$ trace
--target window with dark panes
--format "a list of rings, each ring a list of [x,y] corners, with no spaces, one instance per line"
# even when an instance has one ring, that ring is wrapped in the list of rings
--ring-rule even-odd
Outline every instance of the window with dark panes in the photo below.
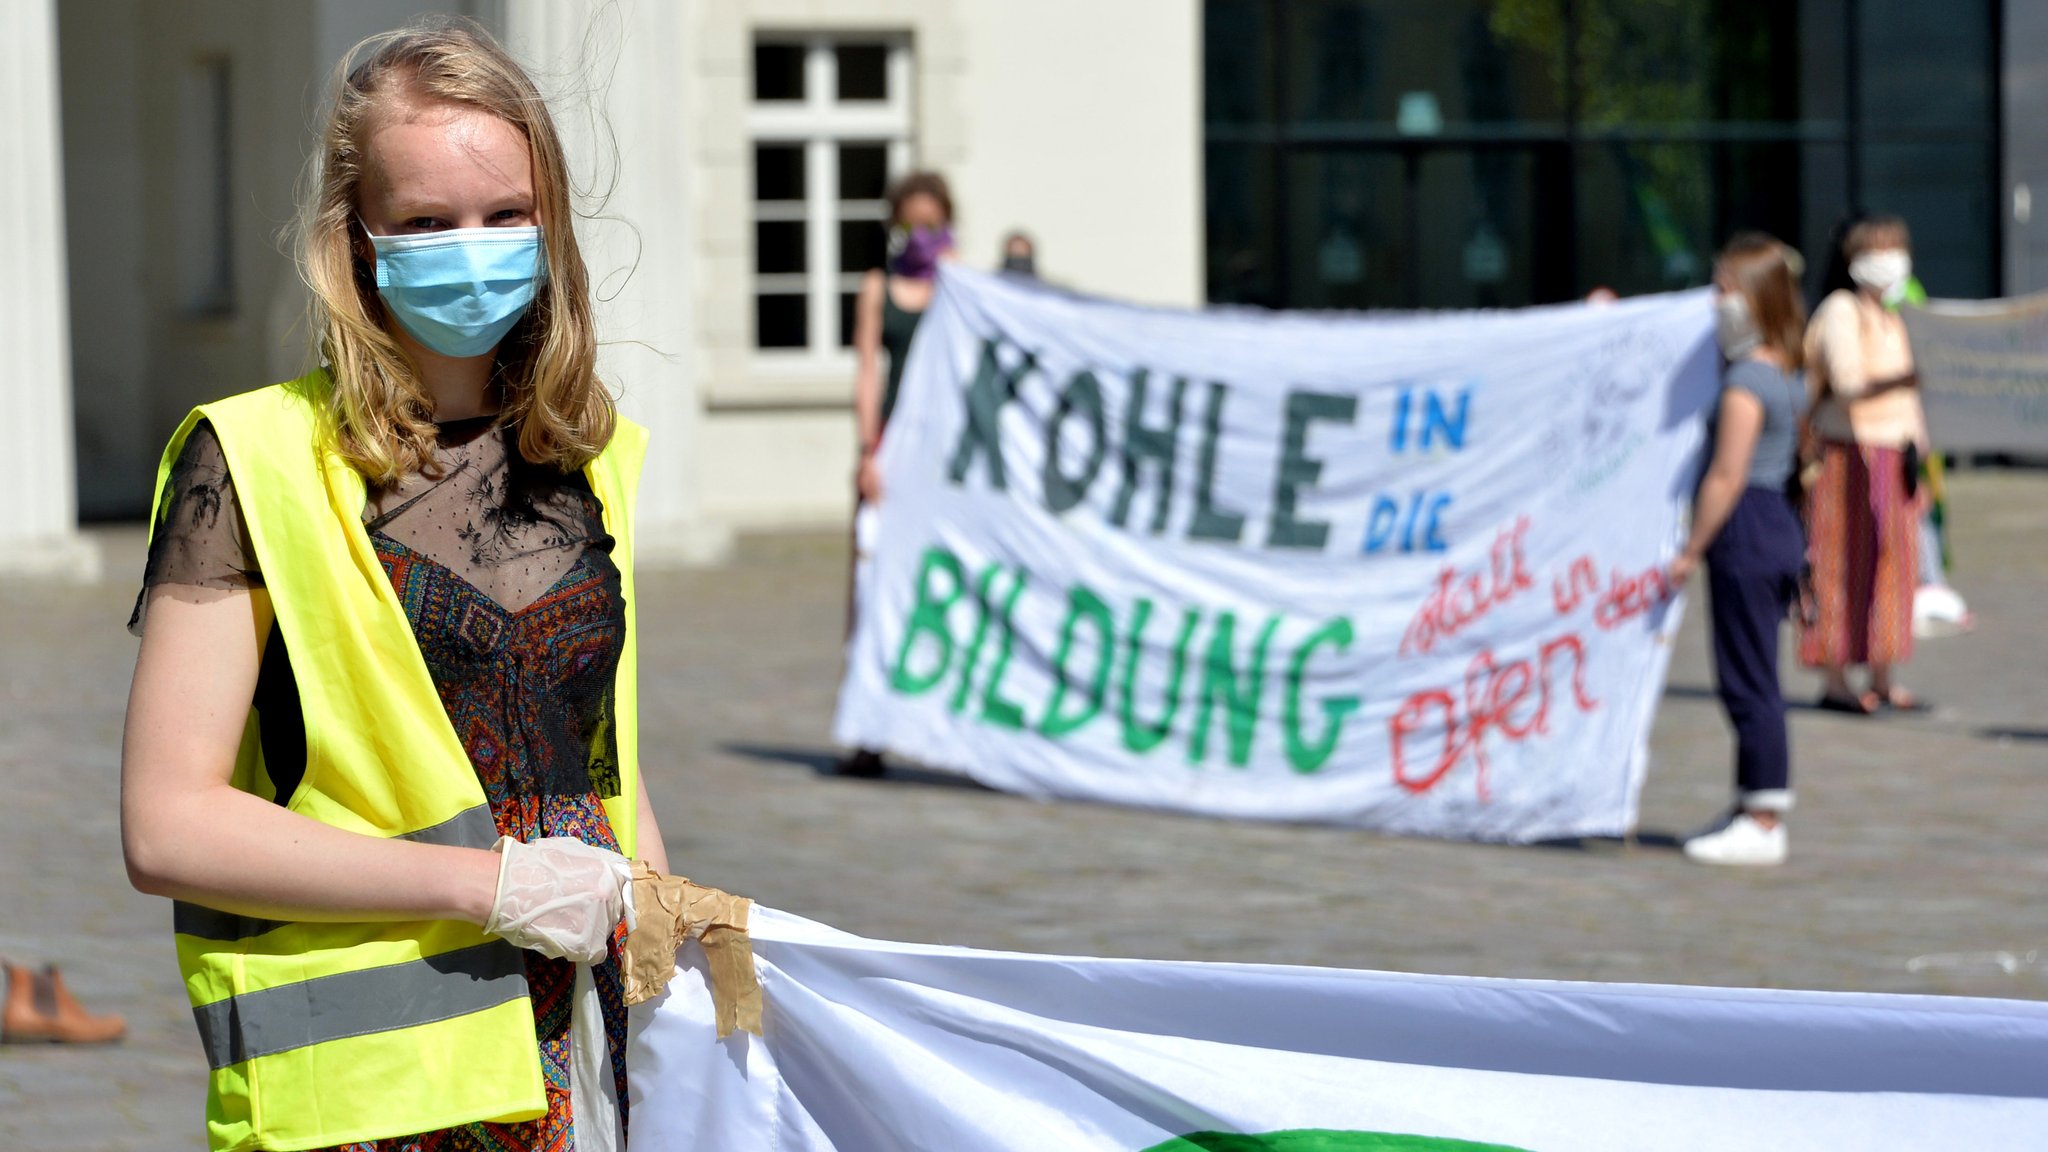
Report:
[[[1703,284],[1716,251],[1734,231],[1760,227],[1805,249],[1817,280],[1833,225],[1852,207],[1901,212],[1915,230],[1917,266],[1936,295],[1994,295],[1998,289],[1996,4],[1989,0],[1930,5],[1914,0],[1206,0],[1204,11],[1205,215],[1210,299],[1282,307],[1487,307],[1573,299],[1600,285],[1628,294]]]
[[[769,41],[756,44],[754,56],[754,100],[761,102],[776,101],[780,102],[803,101],[805,97],[806,48],[805,44]]]
[[[892,176],[908,169],[911,159],[909,41],[904,37],[764,34],[755,45],[754,101],[748,116],[753,153],[755,347],[780,354],[796,351],[827,359],[851,343],[853,305],[863,273],[884,263],[887,243],[885,193]]]
[[[839,100],[851,102],[882,101],[887,100],[887,71],[889,47],[881,44],[841,44],[836,49],[837,74],[836,87]]]

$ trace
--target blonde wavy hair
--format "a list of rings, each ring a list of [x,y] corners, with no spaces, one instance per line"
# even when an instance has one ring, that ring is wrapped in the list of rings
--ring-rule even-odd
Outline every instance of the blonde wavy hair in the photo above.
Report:
[[[334,77],[318,151],[309,164],[297,230],[300,268],[312,295],[311,325],[334,383],[327,401],[336,451],[370,480],[385,483],[433,467],[433,400],[388,329],[376,287],[373,250],[358,230],[358,192],[365,174],[365,136],[379,107],[394,100],[451,102],[491,113],[518,129],[530,145],[547,272],[533,303],[498,346],[493,377],[502,389],[502,420],[517,424],[519,452],[526,460],[571,471],[590,462],[609,441],[616,420],[613,399],[596,372],[597,342],[587,273],[572,226],[574,212],[563,146],[545,102],[531,79],[487,31],[466,19],[429,17],[359,43],[345,56]]]

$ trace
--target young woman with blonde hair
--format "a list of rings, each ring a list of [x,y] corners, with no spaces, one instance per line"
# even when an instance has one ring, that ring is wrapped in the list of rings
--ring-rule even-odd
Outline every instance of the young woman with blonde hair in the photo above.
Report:
[[[644,432],[618,416],[595,367],[596,338],[561,143],[537,88],[485,31],[465,22],[432,20],[360,44],[339,72],[312,169],[299,242],[323,367],[296,381],[206,404],[184,423],[165,455],[144,590],[131,625],[142,637],[123,747],[122,842],[135,885],[174,899],[178,954],[211,1069],[207,1124],[213,1148],[488,1149],[624,1148],[624,1014],[617,961],[630,853],[666,869],[661,839],[638,774],[630,522]]]
[[[1683,845],[1687,858],[1709,864],[1774,865],[1787,858],[1785,817],[1792,803],[1786,710],[1778,677],[1779,638],[1790,606],[1796,599],[1804,545],[1800,523],[1785,490],[1796,465],[1799,416],[1804,403],[1802,340],[1805,320],[1798,292],[1799,255],[1777,239],[1754,231],[1733,237],[1715,263],[1717,337],[1727,364],[1713,429],[1712,455],[1697,494],[1690,536],[1670,573],[1678,585],[1704,560],[1707,567],[1717,688],[1736,735],[1736,803],[1723,821]]]

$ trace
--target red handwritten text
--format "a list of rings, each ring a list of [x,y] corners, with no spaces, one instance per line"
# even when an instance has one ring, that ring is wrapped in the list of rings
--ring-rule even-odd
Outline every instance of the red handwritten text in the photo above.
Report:
[[[1435,586],[1407,628],[1398,652],[1403,656],[1430,652],[1439,640],[1449,639],[1535,583],[1527,569],[1524,542],[1529,526],[1528,517],[1521,517],[1511,529],[1501,530],[1493,544],[1487,570],[1462,573],[1447,565],[1442,569]]]
[[[1553,578],[1553,604],[1558,616],[1567,615],[1576,610],[1586,595],[1599,590],[1599,577],[1597,567],[1591,557],[1582,555],[1573,561],[1567,575]]]
[[[1581,556],[1574,560],[1566,574],[1554,578],[1552,583],[1553,605],[1558,615],[1569,615],[1583,605],[1588,596],[1594,596],[1594,621],[1602,630],[1612,630],[1628,620],[1644,615],[1678,591],[1671,585],[1664,565],[1654,566],[1632,576],[1613,569],[1603,589],[1593,558]]]
[[[1647,613],[1658,604],[1669,598],[1676,591],[1670,584],[1665,568],[1657,565],[1634,576],[1628,576],[1617,570],[1612,573],[1608,588],[1602,593],[1596,605],[1594,616],[1596,624],[1604,630],[1610,630],[1629,620]]]
[[[1389,720],[1394,780],[1410,793],[1427,793],[1469,756],[1475,765],[1477,794],[1482,801],[1489,800],[1487,735],[1496,730],[1512,744],[1549,732],[1554,676],[1565,659],[1570,661],[1571,700],[1581,714],[1597,710],[1598,702],[1585,690],[1585,646],[1576,634],[1566,634],[1546,642],[1534,658],[1498,663],[1490,650],[1479,653],[1469,664],[1462,683],[1462,701],[1448,689],[1432,689],[1412,694]],[[1441,728],[1441,744],[1427,769],[1409,765],[1410,742],[1432,728],[1432,716]]]

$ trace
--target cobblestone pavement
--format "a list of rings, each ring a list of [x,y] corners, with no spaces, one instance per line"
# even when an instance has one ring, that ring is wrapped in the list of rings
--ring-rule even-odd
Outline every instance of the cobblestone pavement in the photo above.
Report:
[[[1685,630],[1656,727],[1639,844],[1512,848],[1390,839],[1330,828],[1239,824],[1088,805],[1041,805],[917,770],[870,782],[826,778],[843,592],[843,540],[833,536],[752,538],[727,569],[642,577],[644,762],[675,865],[698,879],[870,936],[1036,951],[1319,964],[1466,974],[2048,997],[2048,851],[2040,831],[2048,776],[2048,621],[2037,605],[2048,576],[2048,474],[1975,471],[1956,478],[1958,581],[1982,621],[1976,634],[1925,643],[1908,681],[1940,704],[1933,716],[1868,721],[1798,710],[1793,719],[1799,806],[1788,867],[1756,874],[1690,867],[1673,850],[1673,836],[1713,815],[1728,796],[1730,749],[1711,686],[1698,602]],[[166,905],[129,889],[119,860],[115,806],[120,728],[135,644],[122,630],[140,563],[139,534],[107,532],[109,582],[98,586],[0,585],[0,955],[60,962],[88,1006],[127,1014],[133,1035],[122,1047],[93,1051],[0,1047],[0,1149],[200,1149],[201,1062],[173,960]],[[1797,672],[1788,692],[1810,700],[1816,681]]]

